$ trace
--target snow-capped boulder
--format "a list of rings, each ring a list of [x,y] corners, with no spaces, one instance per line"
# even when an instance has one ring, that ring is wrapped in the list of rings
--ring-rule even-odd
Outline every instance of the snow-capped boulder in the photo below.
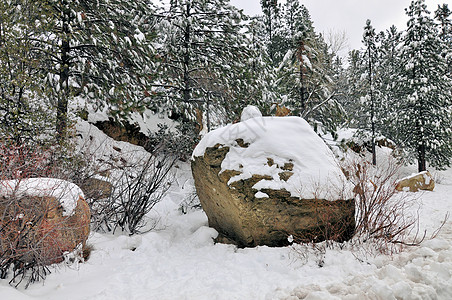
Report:
[[[260,111],[257,107],[252,105],[247,105],[243,110],[241,116],[241,120],[242,122],[252,118],[258,117],[262,117],[262,113]]]
[[[424,190],[433,191],[435,184],[431,173],[427,171],[422,172],[413,174],[410,176],[403,178],[397,183],[396,188],[397,191],[405,191],[416,192],[420,190]]]
[[[67,181],[50,178],[28,178],[30,179],[0,181],[0,227],[4,229],[0,233],[0,252],[7,251],[11,244],[11,239],[15,239],[21,244],[16,244],[14,250],[17,254],[16,258],[27,264],[38,257],[40,262],[48,265],[64,261],[63,254],[84,247],[90,231],[90,209],[84,198],[83,193],[79,187]]]
[[[351,190],[331,151],[312,129],[306,121],[298,117],[255,117],[209,132],[200,142],[193,152],[192,168],[196,189],[203,208],[208,217],[209,225],[220,233],[220,242],[223,236],[241,246],[250,246],[263,245],[276,246],[288,244],[287,238],[291,235],[298,241],[320,241],[326,239],[342,241],[350,238],[354,230],[354,202]]]

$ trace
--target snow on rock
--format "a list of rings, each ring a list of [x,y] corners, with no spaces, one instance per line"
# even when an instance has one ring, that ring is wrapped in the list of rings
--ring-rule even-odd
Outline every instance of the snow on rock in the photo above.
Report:
[[[299,241],[313,241],[318,242],[328,238],[340,242],[350,239],[354,231],[355,204],[353,196],[342,191],[349,189],[347,181],[328,146],[314,132],[305,120],[298,117],[256,117],[209,132],[200,142],[193,152],[192,170],[197,193],[202,207],[208,217],[209,225],[220,233],[216,241],[235,244],[241,247],[252,247],[260,245],[273,246],[287,245],[287,236],[291,234]],[[328,237],[324,234],[330,224],[341,224],[341,231],[334,231],[333,237]]]
[[[280,190],[284,189],[290,192],[292,196],[306,199],[319,198],[328,200],[351,199],[350,189],[347,188],[345,194],[338,195],[346,185],[346,179],[339,167],[332,152],[304,119],[297,117],[261,117],[257,116],[250,118],[243,117],[253,115],[254,108],[247,107],[242,115],[243,121],[236,124],[231,124],[210,132],[202,139],[193,152],[193,158],[203,156],[207,148],[220,144],[225,147],[229,147],[229,151],[221,164],[222,172],[229,170],[240,171],[239,175],[234,176],[230,179],[229,184],[241,180],[250,178],[254,175],[270,176],[273,180],[261,180],[253,188],[258,190],[267,189]],[[281,178],[280,173],[284,171],[281,167],[287,164],[293,164],[293,175],[288,178]]]
[[[262,113],[260,111],[257,107],[252,105],[249,105],[243,109],[241,116],[241,120],[242,122],[252,118],[258,117],[262,117]]]
[[[420,190],[427,190],[431,191],[435,188],[435,183],[430,172],[424,171],[419,173],[415,173],[399,180],[396,187],[396,190],[401,191],[405,191],[416,192]]]
[[[178,124],[176,121],[170,119],[166,114],[162,114],[156,113],[146,108],[143,112],[134,112],[128,117],[127,121],[131,124],[133,124],[139,127],[141,133],[148,135],[159,131],[161,125],[167,126],[168,130],[171,132],[175,132]],[[103,110],[95,111],[90,111],[88,118],[88,122],[93,124],[99,122],[105,121],[109,121],[110,117],[108,113],[108,109],[104,108]]]
[[[82,190],[76,185],[64,180],[52,178],[26,178],[28,179],[14,180],[6,180],[0,181],[0,195],[9,197],[8,196],[14,195],[19,196],[55,197],[59,201],[63,209],[63,216],[71,216],[74,212],[80,197],[84,198]]]
[[[77,134],[80,138],[76,150],[87,158],[89,158],[95,161],[103,161],[111,163],[118,167],[119,170],[122,164],[132,165],[135,164],[148,158],[150,154],[143,147],[134,145],[121,141],[117,141],[105,135],[100,129],[86,121],[79,121],[76,125]],[[112,167],[105,164],[108,169]]]
[[[259,191],[259,193],[258,191],[255,195],[256,198],[269,198],[268,194],[264,193]]]
[[[170,132],[176,132],[176,127],[178,124],[176,121],[172,120],[165,114],[159,114],[152,111],[147,109],[141,113],[134,112],[130,117],[129,120],[131,124],[137,124],[139,127],[141,132],[146,135],[149,135],[149,133],[154,133],[159,131],[161,125],[166,125]]]

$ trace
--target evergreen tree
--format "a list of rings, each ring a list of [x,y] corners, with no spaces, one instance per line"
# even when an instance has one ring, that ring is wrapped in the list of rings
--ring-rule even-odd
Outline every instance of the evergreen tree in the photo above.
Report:
[[[365,52],[358,50],[352,50],[348,53],[347,62],[347,67],[344,73],[345,81],[345,87],[343,92],[344,96],[341,102],[347,112],[348,118],[348,125],[353,128],[366,128],[366,119],[363,115],[362,107],[363,107],[364,98],[367,92],[366,70],[367,66],[365,59]]]
[[[374,87],[375,83],[375,76],[377,55],[376,34],[375,30],[371,24],[371,20],[368,19],[366,22],[366,26],[364,27],[363,42],[366,48],[367,67],[367,71],[368,89],[367,98],[369,101],[369,106],[370,116],[369,121],[371,129],[371,137],[372,157],[372,161],[373,165],[376,165],[376,151],[375,146],[376,124],[377,115],[376,114],[376,103]]]
[[[333,68],[334,57],[328,50],[328,46],[321,35],[316,34],[311,19],[309,12],[305,6],[299,4],[298,0],[288,0],[284,7],[284,34],[287,38],[288,49],[278,69],[278,78],[277,85],[284,100],[283,104],[289,107],[293,113],[301,116],[315,124],[321,123],[328,130],[334,130],[338,123],[341,115],[343,111],[341,106],[335,98],[333,91],[334,83],[330,72]]]
[[[51,105],[47,100],[45,87],[38,83],[44,78],[39,72],[39,53],[33,53],[33,34],[39,20],[39,7],[35,5],[15,6],[7,2],[0,2],[0,139],[4,142],[19,144],[35,142],[42,142],[50,138],[49,131],[52,125],[52,112],[47,108]]]
[[[278,55],[280,52],[277,51],[278,45],[282,45],[281,36],[277,34],[279,30],[280,24],[279,16],[280,10],[280,6],[277,0],[261,0],[261,5],[262,11],[264,15],[264,22],[267,34],[268,54],[269,52],[270,59],[275,67],[278,63],[278,59],[282,59]]]
[[[445,58],[441,55],[443,43],[425,4],[425,0],[414,0],[406,11],[409,18],[407,30],[403,40],[404,44],[400,51],[401,65],[405,67],[401,70],[398,82],[398,100],[396,108],[397,114],[393,121],[394,126],[398,129],[397,142],[410,152],[411,157],[416,157],[419,171],[425,171],[427,161],[434,167],[449,166],[452,153],[452,130],[450,126],[452,122],[452,110],[451,79],[445,76],[447,65]]]
[[[452,22],[450,19],[452,13],[447,4],[442,4],[444,5],[438,5],[438,7],[436,11],[435,12],[435,18],[438,22],[439,29],[440,33],[442,39],[446,41],[446,40],[451,41],[452,37]]]
[[[265,40],[266,34],[265,25],[263,21],[263,17],[259,16],[253,18],[247,25],[247,36],[249,36],[249,46],[250,60],[247,68],[242,72],[247,72],[249,69],[250,77],[250,84],[246,87],[248,103],[243,103],[243,105],[252,104],[258,106],[263,114],[270,114],[270,110],[271,106],[279,97],[276,90],[275,84],[276,76],[268,50],[266,41]]]
[[[7,1],[5,5],[12,9],[34,10],[34,24],[25,21],[18,25],[26,28],[30,37],[32,56],[37,56],[39,75],[46,75],[45,80],[38,83],[47,87],[50,92],[47,96],[53,101],[56,108],[57,131],[61,140],[66,135],[68,104],[74,96],[79,96],[99,108],[108,106],[112,114],[121,117],[126,116],[130,111],[144,108],[150,99],[148,90],[151,86],[154,54],[151,46],[152,25],[151,8],[146,0],[130,1],[108,0],[40,0],[33,2],[26,0]],[[37,75],[34,79],[39,80],[43,77]]]
[[[159,84],[163,87],[162,92],[162,107],[175,117],[180,116],[183,122],[195,121],[197,112],[214,112],[217,116],[222,115],[228,118],[234,118],[232,112],[237,111],[238,102],[246,86],[244,82],[249,78],[249,74],[244,72],[249,54],[246,48],[245,36],[241,33],[243,16],[241,12],[224,0],[211,0],[207,1],[195,0],[181,0],[172,2],[170,9],[161,13],[164,17],[159,27],[161,38],[159,51],[162,58],[162,71],[164,75]]]
[[[372,124],[375,128],[374,135],[382,134],[387,137],[391,138],[394,134],[390,125],[397,113],[394,109],[397,98],[395,91],[399,78],[397,74],[401,63],[399,58],[402,32],[399,32],[394,25],[384,32],[377,34],[370,24],[365,26],[364,39],[364,44],[369,45],[360,50],[353,50],[349,53],[348,60],[348,66],[345,72],[346,84],[344,91],[345,95],[343,104],[347,112],[351,117],[349,121],[349,126],[372,131]],[[371,102],[370,91],[372,91],[372,96],[373,100]],[[370,117],[373,113],[374,117]]]
[[[390,126],[392,120],[396,117],[397,113],[394,109],[398,98],[396,92],[398,85],[398,74],[400,69],[404,68],[401,64],[399,54],[402,41],[402,34],[394,25],[384,32],[380,33],[380,45],[378,50],[379,64],[378,89],[378,94],[380,101],[380,105],[378,117],[379,127],[379,132],[388,137],[396,136],[396,132],[392,132],[391,129],[395,129]]]
[[[442,4],[444,5],[439,5],[435,13],[435,18],[438,22],[438,29],[440,33],[441,40],[443,41],[443,51],[442,56],[446,59],[448,66],[448,70],[447,75],[448,73],[449,78],[452,78],[452,22],[450,18],[452,13],[447,4]]]

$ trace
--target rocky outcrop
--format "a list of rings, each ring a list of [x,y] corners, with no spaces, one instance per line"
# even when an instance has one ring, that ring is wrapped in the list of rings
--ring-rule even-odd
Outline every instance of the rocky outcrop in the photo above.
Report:
[[[140,131],[140,127],[135,124],[132,124],[126,121],[118,122],[111,118],[107,121],[100,121],[93,124],[107,135],[117,141],[122,141],[137,145],[144,147],[148,147],[150,142],[148,137]]]
[[[406,177],[402,179],[397,183],[396,188],[397,191],[404,191],[417,192],[420,190],[424,190],[433,191],[434,187],[435,187],[435,183],[431,174],[427,170],[419,173]]]
[[[19,193],[10,193],[3,190],[0,196],[0,227],[4,230],[0,231],[0,252],[6,255],[14,255],[15,259],[24,263],[29,263],[37,259],[42,263],[46,265],[62,262],[64,258],[63,254],[84,247],[90,231],[90,209],[82,194],[71,194],[78,198],[72,199],[72,203],[63,203],[61,194],[48,191],[48,196],[44,195],[43,190],[35,194],[30,188]],[[11,247],[13,239],[15,244]],[[76,185],[71,184],[71,188]]]
[[[295,242],[317,242],[327,239],[342,241],[350,239],[354,232],[355,223],[354,219],[355,205],[353,198],[342,197],[332,191],[336,177],[327,177],[336,166],[329,155],[330,151],[304,120],[295,117],[279,118],[256,117],[210,133],[204,137],[193,154],[192,169],[196,188],[202,207],[207,214],[209,225],[220,233],[218,241],[230,241],[242,247],[262,245],[280,246],[289,244],[288,237],[292,236]],[[313,182],[314,177],[319,180]]]

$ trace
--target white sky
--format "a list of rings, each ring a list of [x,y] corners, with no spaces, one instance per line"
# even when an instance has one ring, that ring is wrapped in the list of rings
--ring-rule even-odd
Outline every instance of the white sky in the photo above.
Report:
[[[300,0],[300,3],[305,5],[311,14],[314,25],[317,32],[326,33],[330,31],[337,32],[341,32],[345,31],[348,37],[349,49],[356,49],[362,47],[361,40],[366,20],[370,18],[377,32],[388,29],[392,24],[396,25],[399,30],[405,29],[407,19],[404,8],[408,8],[412,0]],[[247,15],[261,14],[260,4],[260,0],[231,0],[231,4],[239,8],[242,8]],[[428,10],[432,12],[436,10],[438,4],[447,3],[452,10],[452,0],[426,0]]]

